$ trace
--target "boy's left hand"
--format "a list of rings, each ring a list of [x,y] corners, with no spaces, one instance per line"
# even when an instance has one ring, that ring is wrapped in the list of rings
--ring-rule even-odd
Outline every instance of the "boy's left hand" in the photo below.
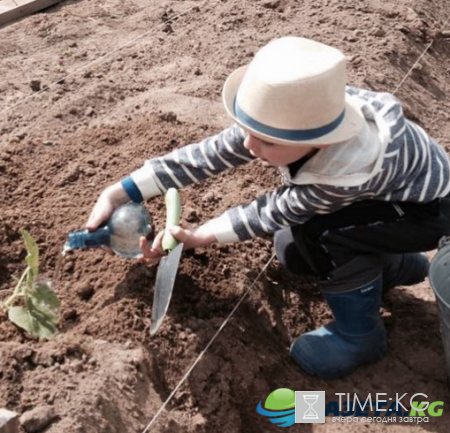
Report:
[[[197,247],[204,246],[217,241],[214,235],[208,231],[208,229],[204,225],[197,228],[189,229],[184,229],[178,226],[176,226],[169,228],[170,233],[174,236],[177,241],[184,244],[184,250],[191,249]],[[164,233],[162,230],[154,239],[151,248],[146,240],[143,236],[140,241],[140,245],[143,255],[138,261],[153,264],[158,262],[160,258],[166,255],[165,251],[163,251],[161,244]]]

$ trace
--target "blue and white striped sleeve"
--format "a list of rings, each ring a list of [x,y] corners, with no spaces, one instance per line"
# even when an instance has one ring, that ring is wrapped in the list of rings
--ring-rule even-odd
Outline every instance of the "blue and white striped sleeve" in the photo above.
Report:
[[[218,217],[209,222],[210,229],[215,235],[219,242],[223,243],[241,241],[268,234],[287,227],[303,224],[313,216],[317,214],[325,214],[333,212],[348,205],[359,198],[360,193],[355,190],[351,191],[342,190],[342,195],[338,198],[332,192],[335,188],[322,187],[311,185],[285,185],[255,200],[249,204],[240,206],[230,209]]]
[[[216,135],[205,139],[201,142],[185,146],[162,157],[158,157],[147,161],[143,167],[135,171],[128,177],[122,180],[123,187],[133,201],[142,201],[157,195],[163,194],[171,187],[178,189],[216,175],[228,169],[250,162],[254,158],[244,146],[245,133],[239,126],[235,124]]]

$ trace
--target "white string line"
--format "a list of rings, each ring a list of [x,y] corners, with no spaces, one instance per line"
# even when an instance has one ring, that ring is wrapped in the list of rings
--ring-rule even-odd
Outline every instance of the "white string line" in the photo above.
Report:
[[[226,325],[245,298],[267,268],[275,256],[275,252],[265,265],[249,288],[244,293],[239,301],[217,331],[209,342],[177,385],[169,396],[142,433],[148,432],[151,427],[178,390],[185,381],[192,371]],[[395,93],[407,78],[415,66],[425,54],[436,39],[434,38],[419,57],[418,59],[404,77],[394,91],[393,94]],[[450,19],[450,15],[442,26],[441,31],[443,31],[447,23]]]
[[[39,91],[32,94],[24,98],[15,104],[6,108],[0,112],[0,116],[11,110],[24,103],[30,99],[36,97],[41,94],[52,88],[58,84],[71,77],[89,68],[95,64],[101,63],[107,58],[125,48],[129,46],[148,35],[155,30],[186,14],[193,9],[200,6],[198,4],[194,4],[194,5],[190,7],[182,12],[169,18],[165,21],[146,32],[127,42],[121,46],[103,55],[97,59],[59,79],[58,81],[52,83]],[[202,3],[208,2],[206,0]]]
[[[150,422],[142,433],[146,433],[151,427],[169,402],[187,378],[203,356],[207,351],[212,344],[231,318],[235,312],[242,303],[247,295],[251,290],[274,258],[275,256],[275,252],[264,266],[256,278],[250,286],[244,293],[239,301],[233,309],[209,342],[186,373],[172,392]]]
[[[409,70],[393,92],[394,95],[404,82],[409,76],[412,71],[429,49],[435,41],[436,37],[431,41],[417,60]],[[441,28],[440,32],[441,34],[444,30],[447,24],[450,19],[450,16],[449,16],[442,27]]]

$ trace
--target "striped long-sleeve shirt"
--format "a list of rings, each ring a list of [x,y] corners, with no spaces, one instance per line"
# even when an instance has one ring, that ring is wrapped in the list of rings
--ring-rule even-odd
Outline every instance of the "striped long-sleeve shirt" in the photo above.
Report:
[[[331,213],[354,202],[366,199],[393,201],[427,202],[448,194],[450,190],[450,167],[449,160],[444,150],[417,125],[405,118],[399,101],[390,94],[373,92],[349,87],[346,91],[359,101],[367,125],[355,139],[322,148],[302,166],[295,175],[291,176],[288,167],[278,167],[286,180],[283,185],[245,205],[232,208],[208,223],[219,242],[229,242],[248,239],[288,227],[304,223],[314,215]],[[133,199],[145,199],[164,193],[170,187],[180,188],[220,173],[227,169],[247,163],[254,158],[244,146],[245,133],[237,124],[216,135],[205,139],[199,143],[188,145],[165,156],[148,160],[146,164],[123,181],[123,185]]]

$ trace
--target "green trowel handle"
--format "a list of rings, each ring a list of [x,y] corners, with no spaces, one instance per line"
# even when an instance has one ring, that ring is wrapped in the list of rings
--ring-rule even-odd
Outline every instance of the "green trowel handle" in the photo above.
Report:
[[[166,229],[162,241],[162,247],[164,251],[171,251],[177,246],[178,242],[170,233],[167,228],[173,226],[178,226],[180,221],[181,211],[181,205],[179,192],[174,188],[169,188],[167,192],[165,197],[166,211]]]

